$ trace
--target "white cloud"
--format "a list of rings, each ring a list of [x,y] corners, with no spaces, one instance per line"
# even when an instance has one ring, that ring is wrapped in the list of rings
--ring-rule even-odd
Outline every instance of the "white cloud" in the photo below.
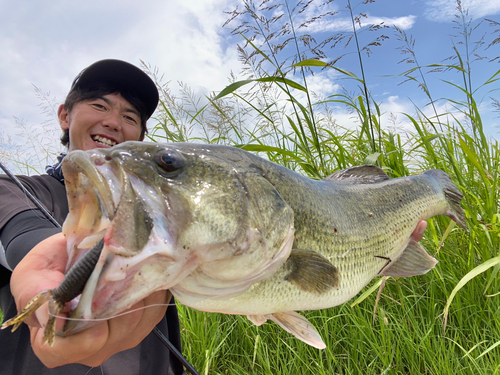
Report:
[[[327,3],[322,0],[315,0],[308,4],[304,11],[294,15],[293,20],[297,32],[304,33],[337,32],[348,31],[352,31],[352,22],[351,17],[347,16],[348,12],[344,6],[339,7],[338,3],[334,2]],[[416,16],[411,15],[396,17],[387,17],[371,16],[368,12],[364,12],[368,16],[360,19],[362,27],[383,23],[388,26],[395,25],[405,30],[410,28],[415,24]],[[283,12],[281,8],[277,8],[273,16],[277,16]],[[286,14],[280,21],[284,25],[288,20]],[[307,27],[299,27],[314,18],[314,22],[307,24]],[[334,13],[334,15],[327,15],[327,13]]]
[[[367,17],[360,19],[361,25],[363,27],[367,27],[372,25],[383,24],[387,26],[396,26],[404,30],[412,28],[416,20],[416,16],[412,15],[397,17],[382,17],[367,15]],[[348,18],[337,18],[339,19],[334,18],[330,20],[320,20],[312,24],[306,30],[311,33],[322,32],[339,32],[346,31],[344,32],[352,31],[352,21]]]
[[[104,2],[95,0],[83,2],[58,2],[47,8],[19,7],[13,1],[8,13],[12,15],[3,29],[11,31],[0,36],[0,46],[3,57],[0,63],[1,97],[1,111],[15,113],[11,109],[24,106],[33,84],[64,98],[72,80],[80,70],[97,60],[104,58],[120,58],[139,65],[141,60],[159,68],[167,80],[181,80],[191,85],[217,89],[226,84],[226,78],[231,70],[239,66],[233,50],[223,50],[220,29],[225,19],[222,10],[228,8],[230,0],[206,1],[167,1],[154,0],[138,2],[126,1],[114,1]]]
[[[338,82],[338,77],[341,75],[332,69],[329,69],[307,76],[307,87],[309,92],[313,94],[315,98],[318,98],[318,100],[325,100],[328,96],[339,93],[342,89],[342,86],[334,82]],[[297,92],[297,98],[301,99],[301,92]],[[305,93],[304,98],[305,100]]]
[[[396,17],[385,17],[367,16],[369,17],[361,22],[363,26],[375,25],[383,23],[384,25],[391,26],[396,26],[401,29],[406,30],[412,28],[416,20],[416,16],[412,15]]]
[[[441,22],[450,22],[457,13],[457,0],[427,0],[426,3],[428,7],[425,15],[429,20]],[[468,11],[468,15],[474,19],[478,19],[487,16],[495,15],[500,13],[500,1],[496,0],[462,0],[461,4],[464,11]]]
[[[228,16],[223,11],[234,9],[239,0],[113,0],[52,0],[48,2],[0,0],[2,28],[0,35],[0,48],[2,55],[0,62],[0,134],[5,138],[16,135],[14,116],[35,127],[34,134],[44,133],[46,116],[41,114],[40,101],[36,96],[33,84],[59,101],[63,100],[73,79],[80,70],[95,61],[105,58],[118,58],[139,65],[141,60],[158,68],[175,93],[177,80],[190,86],[197,95],[220,90],[227,85],[230,71],[237,73],[242,69],[235,50],[234,38],[227,32],[241,20],[236,20],[224,30],[220,29]],[[330,18],[336,22],[320,20],[299,32],[344,31],[351,30],[352,23],[346,16],[347,11],[333,2],[321,8],[318,1],[314,2],[294,20],[296,27],[304,20],[326,12],[340,10],[340,14]],[[320,97],[338,93],[340,81],[332,70],[317,73],[309,81],[309,89]],[[456,0],[426,0],[418,6],[427,5],[429,18],[450,20],[455,11]],[[477,17],[499,13],[500,0],[463,0],[464,7],[469,8],[471,16]],[[387,25],[395,24],[402,29],[414,27],[416,16],[380,17],[369,14],[367,19],[361,19],[364,26],[383,22]],[[387,115],[391,112],[413,112],[412,105],[397,97],[388,98],[385,94],[382,109]],[[353,124],[352,116],[342,110],[338,114],[338,123],[345,126]],[[379,14],[385,14],[384,7],[371,8]],[[55,132],[60,133],[54,120],[52,126]]]
[[[173,88],[179,80],[192,87],[194,92],[200,94],[220,90],[228,84],[228,77],[231,71],[239,71],[240,67],[234,47],[228,48],[223,36],[222,26],[227,16],[223,11],[232,9],[237,0],[179,0],[109,1],[91,0],[81,1],[19,2],[12,0],[0,0],[2,11],[2,32],[0,36],[0,49],[2,53],[0,66],[0,132],[17,140],[14,116],[42,131],[46,116],[42,115],[33,85],[55,97],[59,103],[63,101],[75,76],[85,67],[98,60],[108,58],[119,58],[140,66],[141,60],[157,68],[164,76],[164,82],[171,81]]]

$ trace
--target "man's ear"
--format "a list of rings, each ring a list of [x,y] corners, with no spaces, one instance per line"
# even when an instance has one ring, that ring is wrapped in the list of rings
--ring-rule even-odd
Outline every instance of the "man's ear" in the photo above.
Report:
[[[59,121],[60,126],[62,130],[68,130],[69,128],[69,113],[67,109],[65,109],[63,104],[61,104],[58,109],[57,113]]]

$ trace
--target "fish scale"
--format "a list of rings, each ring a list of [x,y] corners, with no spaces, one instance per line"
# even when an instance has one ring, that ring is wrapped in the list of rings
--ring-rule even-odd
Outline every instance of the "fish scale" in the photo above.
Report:
[[[320,181],[310,179],[250,153],[226,146],[191,144],[156,144],[126,142],[112,148],[70,152],[63,162],[70,212],[63,228],[68,239],[69,269],[97,241],[104,237],[103,249],[81,295],[72,301],[56,300],[57,306],[75,306],[62,334],[69,335],[92,325],[92,320],[108,318],[128,308],[156,290],[169,289],[180,303],[199,310],[245,315],[258,326],[270,319],[301,340],[317,348],[326,347],[316,329],[296,311],[327,308],[347,302],[376,276],[410,277],[426,273],[438,263],[417,243],[423,229],[421,222],[435,215],[447,215],[465,228],[465,218],[460,203],[462,196],[444,172],[433,169],[417,176],[390,179],[381,168],[373,166],[360,166],[338,171]],[[18,325],[24,318],[16,317],[3,324],[2,328],[11,324]],[[68,281],[69,297],[74,294]],[[28,309],[23,316],[29,315],[34,309]]]
[[[331,181],[312,181],[295,174],[285,178],[280,166],[277,173],[266,173],[266,178],[276,187],[282,198],[290,204],[294,212],[295,239],[293,249],[309,249],[322,255],[338,269],[340,284],[326,293],[319,294],[304,290],[299,286],[286,281],[289,271],[285,265],[269,278],[253,285],[243,294],[230,298],[192,298],[182,287],[182,282],[172,289],[179,301],[199,310],[228,313],[266,316],[282,312],[328,308],[348,301],[373,279],[392,260],[397,260],[410,242],[410,237],[420,220],[425,220],[437,214],[448,214],[449,206],[438,180],[434,175],[430,174],[384,181],[373,184],[358,184],[354,185],[336,184]],[[301,195],[297,200],[297,191],[309,191],[307,195]]]

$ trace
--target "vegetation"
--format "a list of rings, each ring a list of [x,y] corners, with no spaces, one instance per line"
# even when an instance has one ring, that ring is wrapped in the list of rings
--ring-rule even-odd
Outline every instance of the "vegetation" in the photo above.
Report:
[[[219,93],[208,98],[197,98],[183,85],[181,98],[163,88],[162,111],[150,136],[153,141],[187,141],[228,144],[261,154],[269,159],[317,180],[336,170],[365,163],[379,164],[391,177],[405,176],[434,168],[446,170],[464,194],[463,204],[469,224],[469,232],[457,228],[448,218],[438,217],[431,219],[422,243],[440,262],[428,275],[406,279],[389,279],[375,311],[376,291],[381,280],[375,280],[357,300],[328,310],[303,312],[324,337],[327,348],[321,351],[309,347],[271,323],[256,328],[244,317],[198,312],[179,305],[183,336],[183,351],[200,373],[223,374],[397,374],[492,374],[500,372],[500,335],[499,300],[500,240],[499,189],[500,155],[498,141],[486,138],[478,102],[479,95],[488,95],[497,107],[499,71],[494,68],[497,57],[490,58],[491,78],[478,87],[472,87],[472,61],[480,52],[499,43],[498,29],[477,41],[473,40],[478,23],[472,22],[458,1],[455,25],[460,34],[453,39],[452,56],[444,62],[420,66],[414,49],[415,41],[402,28],[393,30],[410,69],[398,74],[402,80],[416,83],[426,96],[429,104],[404,115],[411,126],[404,131],[391,130],[367,84],[363,64],[374,48],[382,45],[390,31],[382,25],[370,26],[375,35],[364,47],[359,25],[364,14],[356,15],[347,0],[353,28],[351,33],[338,33],[318,43],[313,36],[297,32],[299,27],[335,17],[334,13],[317,14],[300,25],[295,24],[311,2],[274,4],[245,1],[243,10],[230,12],[228,24],[240,23],[232,29],[243,41],[239,49],[245,80],[235,80]],[[335,69],[345,88],[344,92],[319,99],[307,87],[313,75]],[[453,87],[462,99],[442,99],[429,88],[430,73],[443,78],[445,72],[454,72],[461,77],[461,86],[444,79],[445,84]],[[358,125],[355,129],[343,127],[334,120],[337,106],[347,106]],[[342,62],[353,49],[358,61],[357,74],[342,68]],[[345,51],[332,60],[323,50],[342,45]],[[500,26],[497,22],[486,20],[494,28]]]
[[[227,27],[232,27],[234,37],[242,41],[238,49],[243,68],[243,79],[231,76],[231,84],[222,91],[205,98],[198,97],[185,85],[181,84],[181,96],[174,95],[169,87],[162,84],[157,71],[144,66],[157,81],[161,91],[161,108],[149,136],[152,141],[220,143],[240,147],[315,179],[323,178],[335,170],[365,163],[380,165],[391,177],[408,176],[434,167],[447,171],[464,195],[463,204],[469,226],[468,232],[458,228],[446,217],[431,218],[422,244],[440,263],[425,276],[402,279],[389,278],[374,312],[376,292],[381,280],[376,280],[354,301],[329,309],[302,313],[318,328],[328,348],[321,351],[307,346],[271,322],[257,328],[244,317],[200,312],[179,305],[184,353],[200,374],[500,374],[500,279],[500,215],[499,211],[500,161],[499,143],[485,135],[480,103],[486,96],[493,107],[500,109],[498,97],[500,71],[495,67],[500,57],[489,57],[490,78],[477,87],[472,84],[473,62],[482,51],[490,53],[500,42],[500,23],[493,20],[472,21],[458,0],[455,24],[459,33],[452,40],[452,57],[422,66],[415,51],[415,39],[400,28],[390,29],[382,24],[370,26],[368,36],[360,26],[364,15],[346,0],[353,31],[334,33],[321,40],[300,31],[316,22],[336,20],[333,11],[305,17],[312,1],[277,4],[265,1],[260,4],[245,0],[243,9],[230,12]],[[369,88],[364,65],[376,48],[382,48],[389,33],[394,33],[409,69],[397,74],[406,85],[415,83],[428,99],[427,105],[404,115],[407,125],[402,131],[387,120]],[[309,87],[313,77],[333,71],[344,89],[341,93],[319,98]],[[443,79],[444,84],[456,89],[457,97],[447,99],[431,89],[431,79],[444,77],[444,73],[454,73],[461,78],[461,85]],[[356,127],[349,127],[335,119],[338,108],[348,108]],[[487,30],[483,37],[474,39],[479,27]],[[360,7],[369,7],[373,1],[366,0]],[[341,63],[351,58],[348,70]]]

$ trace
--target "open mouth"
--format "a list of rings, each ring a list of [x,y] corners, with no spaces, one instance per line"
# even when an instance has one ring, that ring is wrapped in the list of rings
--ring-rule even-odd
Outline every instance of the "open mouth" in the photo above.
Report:
[[[63,231],[67,236],[69,248],[74,250],[69,254],[70,258],[67,265],[67,271],[80,259],[87,250],[104,237],[106,231],[115,215],[120,192],[115,191],[120,185],[119,183],[113,183],[112,179],[106,180],[98,170],[95,165],[104,164],[104,155],[94,154],[90,157],[85,151],[76,151],[68,155],[63,165],[69,208],[69,214],[63,225]],[[115,192],[114,195],[110,187],[110,182]]]
[[[94,142],[98,143],[102,145],[111,147],[116,145],[118,143],[115,141],[99,135],[95,135],[91,137],[94,141]]]
[[[95,319],[108,319],[130,307],[156,290],[169,288],[178,278],[182,278],[195,267],[195,263],[189,263],[189,257],[176,255],[171,229],[167,217],[167,208],[162,194],[135,175],[126,171],[122,165],[125,161],[112,157],[108,149],[87,151],[75,151],[68,154],[63,164],[64,173],[70,212],[63,226],[68,243],[68,257],[67,271],[75,264],[100,240],[104,238],[104,245],[99,258],[80,295],[67,304],[71,318],[77,320],[68,320],[61,334],[66,335],[75,333],[92,325]]]
[[[68,262],[66,268],[66,273],[98,242],[104,238],[106,243],[106,238],[118,210],[123,184],[123,175],[104,153],[95,152],[91,153],[77,150],[71,153],[66,157],[62,167],[65,178],[69,209],[69,213],[63,225],[63,231],[66,235],[68,243]],[[81,303],[87,307],[85,314],[89,319],[92,315],[92,301],[94,292],[105,265],[112,259],[113,254],[108,254],[107,259],[102,259],[103,251],[90,277],[86,282],[85,289],[92,289],[79,296],[69,303],[70,308],[73,312]],[[98,169],[102,169],[102,174]]]

